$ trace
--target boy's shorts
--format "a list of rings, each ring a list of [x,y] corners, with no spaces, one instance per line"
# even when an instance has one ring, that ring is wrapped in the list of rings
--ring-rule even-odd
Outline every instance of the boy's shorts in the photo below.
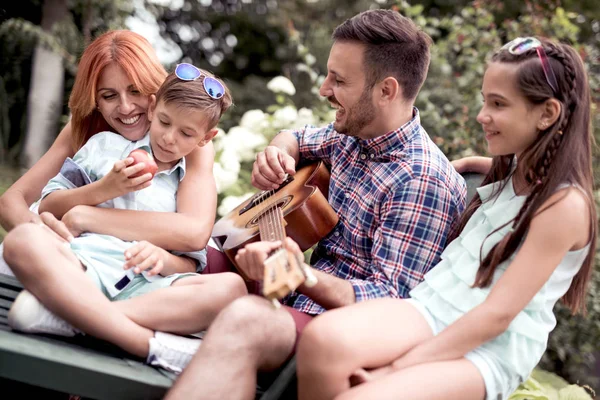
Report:
[[[112,298],[104,286],[97,274],[95,268],[86,268],[86,274],[102,292],[104,295],[112,301],[118,301],[132,298],[163,288],[171,286],[176,280],[190,276],[198,276],[198,273],[189,273],[173,274],[154,281],[149,281],[140,274],[136,275],[125,289]]]

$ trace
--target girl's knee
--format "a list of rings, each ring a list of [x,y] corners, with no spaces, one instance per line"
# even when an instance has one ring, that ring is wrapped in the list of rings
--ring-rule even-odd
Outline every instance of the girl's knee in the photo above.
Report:
[[[320,315],[310,322],[303,331],[299,342],[297,351],[299,359],[310,360],[319,360],[324,359],[335,360],[353,350],[345,339],[347,332],[341,332],[337,326],[331,323],[331,319],[324,315]]]

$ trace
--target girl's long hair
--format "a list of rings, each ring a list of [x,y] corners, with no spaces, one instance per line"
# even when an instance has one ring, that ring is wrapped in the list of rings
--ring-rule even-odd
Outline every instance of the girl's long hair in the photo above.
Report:
[[[166,71],[160,62],[152,46],[143,36],[127,30],[113,30],[103,34],[93,41],[84,51],[80,60],[74,84],[69,100],[69,107],[72,115],[71,119],[73,146],[75,151],[79,150],[93,134],[107,130],[113,130],[108,124],[98,110],[96,94],[99,77],[105,67],[112,63],[119,65],[125,72],[137,90],[143,95],[147,96],[155,94],[167,75]]]
[[[521,155],[518,162],[526,173],[525,177],[531,189],[522,208],[511,223],[513,228],[482,260],[475,279],[474,287],[490,286],[496,267],[514,253],[527,233],[532,219],[539,212],[542,205],[565,183],[577,185],[586,193],[589,202],[590,216],[590,247],[585,261],[562,300],[574,313],[580,311],[585,313],[585,297],[592,270],[596,244],[596,212],[593,193],[592,148],[594,144],[590,122],[590,93],[586,74],[579,54],[570,46],[540,39],[558,82],[558,93],[554,94],[545,77],[541,63],[534,49],[520,55],[513,55],[503,49],[493,55],[491,62],[519,64],[516,86],[531,104],[540,104],[553,97],[560,101],[562,108],[561,115],[554,124],[538,134],[537,139]],[[504,184],[496,192],[501,191],[513,170],[514,156],[494,157],[492,167],[482,184],[505,180]],[[480,197],[476,194],[463,214],[457,228],[450,236],[448,242],[457,237],[464,228],[468,220],[482,203]]]

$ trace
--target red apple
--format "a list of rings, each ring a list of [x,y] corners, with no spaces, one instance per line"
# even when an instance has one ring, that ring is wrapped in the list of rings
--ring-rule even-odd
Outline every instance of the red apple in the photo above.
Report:
[[[147,173],[151,173],[153,178],[158,169],[158,167],[151,154],[144,150],[139,148],[132,151],[127,157],[131,157],[135,160],[132,165],[142,162],[146,165],[143,170],[129,177],[132,178],[138,177]]]

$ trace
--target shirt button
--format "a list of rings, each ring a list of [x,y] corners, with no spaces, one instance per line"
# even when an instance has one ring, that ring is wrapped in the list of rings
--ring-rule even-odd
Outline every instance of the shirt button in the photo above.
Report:
[[[350,194],[348,193],[344,193],[345,198],[349,198],[350,196]]]
[[[338,237],[340,236],[340,232],[339,231],[335,231],[334,234],[337,238]]]
[[[363,153],[361,155],[360,153],[360,157],[363,161],[364,160],[367,158],[367,155]]]
[[[374,158],[374,154],[371,154],[369,155],[372,160]]]

